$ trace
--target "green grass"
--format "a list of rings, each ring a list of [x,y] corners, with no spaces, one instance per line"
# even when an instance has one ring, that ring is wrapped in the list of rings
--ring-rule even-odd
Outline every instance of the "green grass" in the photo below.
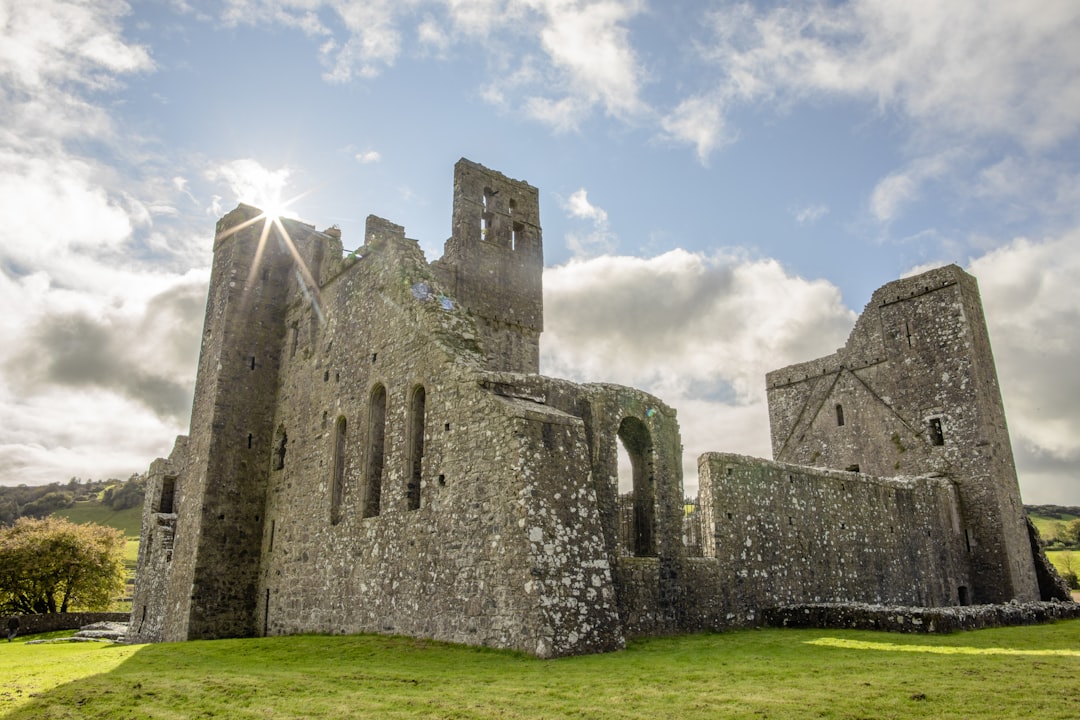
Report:
[[[71,507],[54,512],[54,516],[66,518],[75,523],[82,523],[91,522],[116,528],[121,530],[125,536],[137,538],[140,536],[142,506],[116,511],[96,501],[81,501],[76,503]]]
[[[627,652],[543,661],[512,653],[385,636],[309,636],[131,646],[0,644],[0,712],[9,720],[49,718],[334,718],[357,717],[404,718],[1018,718],[1062,719],[1080,716],[1080,620],[1042,626],[988,630],[944,636],[920,636],[852,631],[764,630],[660,638],[632,643]]]

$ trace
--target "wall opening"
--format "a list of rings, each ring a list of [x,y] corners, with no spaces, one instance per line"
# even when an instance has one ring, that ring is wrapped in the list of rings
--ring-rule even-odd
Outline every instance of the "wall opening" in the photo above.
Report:
[[[837,426],[845,426],[845,421],[843,408],[841,404],[836,404],[835,409]]]
[[[960,605],[965,606],[970,604],[968,589],[966,586],[958,586],[958,600]]]
[[[421,506],[421,487],[424,446],[426,392],[423,386],[417,386],[413,391],[409,407],[409,424],[407,484],[407,506],[409,510],[418,510]]]
[[[156,512],[161,513],[174,513],[174,504],[176,480],[176,476],[164,476],[162,482],[162,488]]]
[[[943,446],[945,443],[941,418],[930,418],[928,422],[928,433],[931,444],[935,446]]]
[[[618,492],[619,537],[622,550],[626,555],[639,556],[656,556],[655,499],[655,485],[653,451],[650,432],[644,422],[635,417],[627,417],[620,424],[617,435],[629,465],[629,478],[623,479],[624,472],[620,473]]]
[[[263,634],[264,636],[268,635],[269,619],[270,591],[270,589],[266,589],[265,592],[264,615],[263,622]]]
[[[332,455],[331,511],[331,524],[337,524],[341,519],[341,508],[343,500],[344,491],[347,426],[347,419],[343,416],[336,419]]]
[[[284,469],[287,441],[287,435],[283,425],[278,427],[275,439],[272,467],[275,470],[279,470]]]
[[[369,405],[369,446],[364,503],[362,517],[372,517],[380,514],[381,494],[381,487],[385,456],[386,391],[384,385],[378,384],[373,388]]]

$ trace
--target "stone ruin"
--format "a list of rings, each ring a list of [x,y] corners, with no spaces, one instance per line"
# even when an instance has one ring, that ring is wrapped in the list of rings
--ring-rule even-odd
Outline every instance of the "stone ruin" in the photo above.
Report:
[[[628,637],[756,625],[774,608],[812,603],[870,603],[933,608],[1048,598],[1058,592],[1049,580],[1040,587],[976,281],[953,265],[888,284],[875,293],[844,346],[833,355],[772,372],[767,379],[774,461],[714,452],[699,458],[700,494],[692,516],[684,508],[680,435],[675,411],[647,392],[612,384],[579,384],[539,375],[543,259],[537,188],[463,159],[455,166],[452,229],[442,258],[430,263],[400,225],[369,216],[362,248],[345,256],[339,231],[271,217],[243,204],[218,221],[190,432],[150,466],[129,642],[315,633],[390,633],[517,650],[548,657],[617,650]],[[632,463],[633,492],[618,495],[618,444]]]

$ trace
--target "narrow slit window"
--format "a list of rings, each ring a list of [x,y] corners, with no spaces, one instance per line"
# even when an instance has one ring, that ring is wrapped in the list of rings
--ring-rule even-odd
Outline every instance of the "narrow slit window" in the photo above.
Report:
[[[165,476],[162,481],[162,487],[157,512],[166,514],[174,512],[174,504],[176,480],[176,476]]]
[[[424,447],[426,392],[423,386],[417,386],[413,392],[409,409],[409,440],[407,497],[409,510],[418,510],[421,506],[421,488]]]
[[[283,427],[279,427],[274,448],[273,469],[280,470],[284,468],[287,442],[287,435]]]
[[[845,426],[845,420],[843,408],[841,404],[836,404],[835,409],[837,426]]]
[[[256,366],[256,359],[255,355],[251,355],[253,356],[250,356],[250,368],[252,371],[255,370]]]
[[[945,442],[943,431],[942,423],[940,418],[930,418],[928,425],[929,437],[932,445],[937,446],[943,446]]]
[[[347,425],[346,417],[342,416],[338,418],[335,424],[335,429],[332,453],[331,513],[331,524],[337,524],[342,519],[340,515],[344,492]]]
[[[369,405],[369,448],[366,479],[366,486],[362,517],[371,517],[379,515],[381,502],[381,487],[385,457],[386,389],[380,384],[373,389]]]

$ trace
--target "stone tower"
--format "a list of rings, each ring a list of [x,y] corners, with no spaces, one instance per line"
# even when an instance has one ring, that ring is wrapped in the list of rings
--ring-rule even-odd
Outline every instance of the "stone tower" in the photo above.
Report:
[[[843,348],[829,356],[770,372],[767,378],[773,451],[776,461],[844,470],[879,476],[938,474],[954,480],[959,498],[960,514],[953,523],[968,557],[974,588],[957,588],[959,603],[1039,600],[1039,592],[1006,422],[977,282],[957,266],[951,265],[887,284],[875,292]]]
[[[434,264],[449,292],[477,319],[489,370],[535,373],[539,372],[539,337],[543,327],[542,275],[543,251],[537,188],[462,158],[455,166],[452,235],[445,243],[443,258]]]
[[[284,312],[290,298],[307,290],[297,260],[302,259],[309,278],[318,273],[324,255],[340,257],[340,241],[299,223],[287,222],[288,241],[281,232],[287,225],[275,225],[255,208],[241,205],[218,222],[185,469],[175,486],[176,535],[168,581],[169,607],[165,608],[162,637],[167,640],[245,636],[255,633],[253,614],[263,531],[262,527],[268,470],[288,452],[288,436],[272,427],[276,402],[279,365],[285,333]]]

